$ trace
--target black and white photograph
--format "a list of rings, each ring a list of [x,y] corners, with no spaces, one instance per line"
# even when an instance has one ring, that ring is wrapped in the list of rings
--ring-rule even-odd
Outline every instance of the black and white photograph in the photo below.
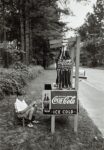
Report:
[[[104,32],[104,0],[0,0],[0,150],[104,150]]]
[[[42,93],[42,106],[43,114],[44,112],[49,113],[51,108],[51,91],[49,90],[44,90]]]

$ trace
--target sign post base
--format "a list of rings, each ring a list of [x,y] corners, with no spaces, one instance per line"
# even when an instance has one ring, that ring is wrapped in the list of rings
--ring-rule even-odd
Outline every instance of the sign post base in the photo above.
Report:
[[[51,118],[51,133],[54,134],[55,132],[55,115],[52,115]]]
[[[78,115],[77,113],[74,117],[74,132],[77,133],[78,127]]]

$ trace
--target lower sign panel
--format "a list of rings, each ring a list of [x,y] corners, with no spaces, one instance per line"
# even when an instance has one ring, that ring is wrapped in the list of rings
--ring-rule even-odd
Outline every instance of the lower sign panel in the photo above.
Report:
[[[77,114],[77,110],[75,109],[71,109],[61,110],[57,109],[59,110],[54,110],[50,109],[52,110],[43,110],[43,113],[45,114],[58,115],[62,114],[60,115],[64,114],[63,115],[73,114]]]

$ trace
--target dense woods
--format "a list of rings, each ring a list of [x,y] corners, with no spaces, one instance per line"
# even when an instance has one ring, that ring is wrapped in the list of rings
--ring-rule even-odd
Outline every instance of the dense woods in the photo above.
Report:
[[[54,49],[50,48],[49,42],[50,40],[62,38],[62,34],[66,24],[60,21],[60,17],[61,13],[68,14],[68,10],[66,9],[61,9],[58,7],[57,0],[1,0],[0,3],[0,68],[0,99],[3,99],[5,94],[6,95],[20,93],[22,92],[22,88],[31,80],[35,78],[40,74],[43,69],[42,67],[35,65],[40,65],[44,67],[45,68],[52,62],[55,54],[51,52],[56,51],[56,49]]]
[[[84,50],[88,52],[88,56],[92,62],[93,66],[102,65],[104,63],[103,59],[104,61],[104,43],[103,45],[104,37],[104,1],[102,0],[97,0],[96,4],[93,7],[93,13],[88,13],[86,17],[85,23],[80,27],[79,32],[81,36],[82,41],[84,41],[84,47],[83,45]]]
[[[14,50],[14,48],[7,50],[7,46],[5,42],[4,47],[3,54],[5,59],[4,62],[4,66],[7,67],[10,63],[11,65],[11,57],[15,55],[14,54],[19,56],[18,59],[19,59],[28,66],[30,63],[39,64],[43,65],[45,68],[46,64],[46,57],[48,62],[52,59],[53,55],[50,48],[49,44],[49,40],[52,39],[56,39],[62,37],[63,27],[64,29],[65,24],[59,20],[60,18],[60,14],[63,13],[68,14],[68,12],[65,8],[65,10],[59,8],[57,4],[57,0],[26,0],[28,1],[22,0],[1,0],[0,5],[0,24],[1,28],[0,33],[0,40],[1,42],[6,41],[11,41],[15,40],[17,47],[18,51]],[[16,61],[18,60],[14,60],[12,61]]]

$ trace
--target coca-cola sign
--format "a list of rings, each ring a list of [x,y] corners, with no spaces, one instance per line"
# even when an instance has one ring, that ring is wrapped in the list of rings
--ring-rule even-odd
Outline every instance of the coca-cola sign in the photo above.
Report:
[[[75,104],[75,102],[76,96],[55,96],[52,100],[52,104]]]
[[[77,103],[77,92],[74,90],[69,90],[71,91],[67,90],[56,90],[58,91],[54,90],[52,91],[51,92],[51,109],[76,109]]]
[[[57,115],[62,114],[76,114],[77,112],[77,91],[73,90],[44,90],[42,98],[43,104],[43,113],[46,114],[53,114]]]

